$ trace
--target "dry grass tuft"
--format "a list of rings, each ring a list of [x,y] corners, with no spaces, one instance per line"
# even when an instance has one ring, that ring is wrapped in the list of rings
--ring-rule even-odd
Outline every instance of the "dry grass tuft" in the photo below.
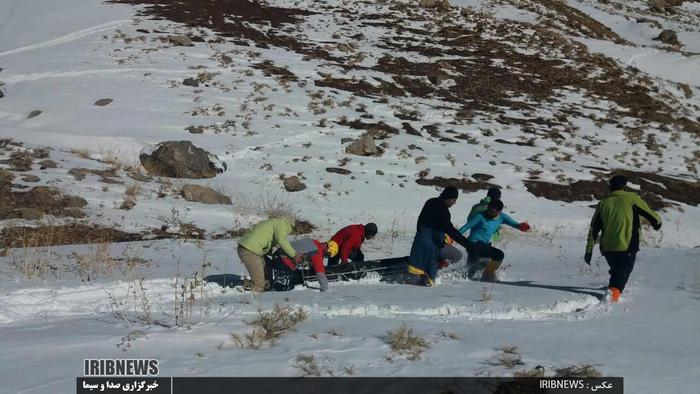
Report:
[[[502,347],[497,350],[499,350],[504,353],[509,354],[519,354],[518,347],[516,346],[502,346]]]
[[[545,368],[539,365],[534,368],[529,370],[524,370],[518,371],[513,374],[514,377],[542,377],[544,376]]]
[[[356,372],[355,366],[353,363],[351,366],[343,368],[344,372],[347,376],[353,376]]]
[[[603,375],[595,366],[588,364],[582,364],[580,365],[573,365],[561,368],[554,368],[555,372],[555,377],[599,377]]]
[[[321,376],[321,370],[315,359],[314,355],[305,355],[301,353],[297,355],[294,366],[299,369],[303,372],[303,376],[314,376],[318,377]]]
[[[260,203],[260,205],[257,210],[269,218],[277,218],[287,216],[296,217],[298,213],[298,209],[296,209],[292,203],[274,194],[268,194]]]
[[[111,228],[92,226],[81,224],[72,224],[68,225],[44,225],[36,227],[25,227],[21,226],[13,227],[8,227],[0,231],[0,246],[11,248],[35,248],[47,246],[77,244],[86,244],[112,242],[134,241],[143,239],[140,234],[130,234]]]
[[[139,182],[133,182],[132,184],[128,186],[125,190],[125,195],[134,198],[141,192],[141,186]]]
[[[141,190],[141,186],[139,182],[134,182],[125,188],[125,195],[121,205],[120,204],[120,209],[128,210],[133,208],[136,204],[137,197]]]
[[[397,329],[388,331],[385,338],[386,342],[390,345],[392,350],[398,353],[407,355],[407,358],[412,361],[419,360],[421,355],[429,346],[428,342],[423,338],[414,334],[412,329],[403,324],[402,326]]]
[[[461,338],[459,335],[453,332],[450,332],[443,330],[439,334],[446,338],[448,338],[454,340],[460,340]]]
[[[316,226],[311,223],[311,222],[304,220],[297,219],[294,230],[295,234],[299,235],[311,233],[315,228],[316,230]]]
[[[74,154],[75,155],[84,159],[91,159],[90,154],[90,152],[86,149],[82,149],[74,148],[76,149],[71,149],[70,153]]]
[[[106,243],[99,243],[94,248],[90,248],[87,252],[82,254],[74,251],[72,256],[77,265],[77,270],[80,278],[86,281],[97,278],[100,275],[112,273],[117,264],[109,252],[110,244]]]
[[[282,307],[275,303],[273,310],[266,312],[259,312],[255,319],[247,323],[253,327],[252,332],[243,335],[235,334],[231,334],[232,340],[236,346],[252,349],[257,349],[268,342],[271,346],[278,339],[294,329],[297,324],[307,319],[309,314],[302,308],[294,309],[290,307]]]
[[[525,364],[522,360],[522,356],[518,350],[516,346],[503,346],[498,349],[501,353],[490,360],[486,361],[487,364],[493,366],[499,366],[504,367],[510,369]]]
[[[502,366],[509,369],[513,368],[516,366],[524,365],[521,354],[511,354],[503,353],[497,357],[493,360],[494,362],[490,365],[498,366]]]

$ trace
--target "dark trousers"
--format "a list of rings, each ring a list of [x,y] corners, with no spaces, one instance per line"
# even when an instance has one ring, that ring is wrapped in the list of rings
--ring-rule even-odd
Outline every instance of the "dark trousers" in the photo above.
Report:
[[[504,260],[504,252],[501,250],[496,248],[489,244],[482,242],[468,242],[467,253],[468,251],[468,262],[475,262],[482,258],[489,258],[492,260],[500,262]]]
[[[614,287],[622,291],[625,287],[630,275],[633,270],[636,257],[636,253],[624,252],[604,252],[604,256],[610,268],[609,273],[610,274],[609,287]]]
[[[349,261],[354,262],[363,262],[364,260],[364,255],[361,251],[360,249],[354,249],[348,254]],[[328,266],[336,265],[340,264],[340,254],[337,254],[335,257],[329,258],[328,262]]]
[[[282,261],[282,255],[273,255],[266,262],[266,278],[271,286],[269,287],[277,291],[288,291],[293,290],[296,284],[303,284],[303,276],[300,270],[290,268],[289,266]]]

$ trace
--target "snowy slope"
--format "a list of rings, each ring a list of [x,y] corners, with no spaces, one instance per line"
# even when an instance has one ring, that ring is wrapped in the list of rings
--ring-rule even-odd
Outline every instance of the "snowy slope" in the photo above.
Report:
[[[700,283],[697,182],[700,95],[697,3],[685,3],[674,16],[649,12],[643,2],[451,1],[456,8],[441,11],[401,1],[271,1],[268,5],[295,10],[279,25],[263,11],[244,28],[234,20],[206,22],[175,12],[160,20],[146,1],[0,1],[0,139],[11,138],[20,146],[2,145],[0,160],[10,159],[13,152],[46,147],[55,169],[35,162],[22,171],[5,162],[0,168],[13,174],[12,192],[43,186],[86,199],[83,218],[57,214],[0,220],[0,230],[79,223],[169,239],[114,243],[5,249],[0,257],[0,355],[0,393],[72,392],[83,358],[156,357],[164,375],[250,376],[302,374],[294,365],[298,354],[313,354],[325,375],[402,376],[505,376],[542,364],[552,376],[556,367],[591,363],[607,376],[624,376],[629,393],[693,393],[698,379],[696,330]],[[419,208],[441,188],[416,183],[438,177],[469,181],[451,214],[458,225],[491,182],[503,187],[507,212],[534,225],[531,234],[506,232],[502,245],[507,257],[501,284],[489,285],[462,280],[461,267],[450,267],[431,290],[383,283],[376,278],[333,284],[327,295],[302,287],[290,293],[254,296],[241,290],[197,282],[190,324],[175,324],[179,303],[174,294],[186,277],[246,273],[235,254],[236,236],[276,207],[289,208],[318,226],[312,236],[324,240],[345,224],[375,221],[381,234],[364,247],[368,258],[408,255]],[[586,182],[606,178],[610,170],[633,171],[640,180],[632,186],[658,194],[664,225],[660,232],[648,231],[624,302],[610,306],[599,301],[608,278],[602,257],[590,268],[581,261],[594,200]],[[220,157],[229,170],[208,180],[133,178],[140,153],[166,140],[188,140]],[[273,345],[256,350],[237,347],[229,335],[249,332],[246,322],[277,304],[304,308],[310,317]],[[431,343],[419,361],[393,353],[383,336],[404,322]],[[375,142],[386,144],[382,157],[361,157],[345,153],[346,141],[378,127],[390,131]],[[186,184],[206,185],[232,198],[233,205],[209,205],[185,201],[178,191]],[[512,369],[491,365],[501,346],[517,346],[526,364]],[[676,30],[683,46],[673,47],[652,40],[664,27]],[[308,189],[289,194],[279,175],[300,175]],[[167,38],[178,33],[194,38],[193,46],[176,46]],[[40,365],[43,376],[24,376],[27,367]],[[198,241],[182,235],[192,228],[206,235]],[[528,187],[531,182],[546,182],[542,196]],[[565,197],[549,184],[562,185],[574,198]],[[184,78],[199,78],[198,87],[183,85]],[[662,27],[636,22],[641,17],[653,19]],[[327,167],[348,170],[349,175],[327,172]],[[202,126],[202,135],[186,131],[189,126]],[[136,205],[123,209],[130,193]],[[102,266],[89,272],[90,261]]]

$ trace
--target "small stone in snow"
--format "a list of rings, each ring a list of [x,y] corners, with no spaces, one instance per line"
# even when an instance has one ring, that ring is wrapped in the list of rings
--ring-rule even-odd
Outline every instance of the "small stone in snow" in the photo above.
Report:
[[[28,114],[27,119],[30,119],[39,116],[42,112],[41,110],[33,110]]]
[[[199,86],[199,82],[194,78],[192,78],[191,77],[183,80],[183,85],[194,87],[198,87]]]
[[[201,126],[190,126],[186,128],[187,131],[192,134],[203,134],[204,130],[205,129]]]
[[[104,99],[100,99],[95,102],[94,105],[99,106],[104,106],[108,105],[114,101],[110,98],[102,98]]]

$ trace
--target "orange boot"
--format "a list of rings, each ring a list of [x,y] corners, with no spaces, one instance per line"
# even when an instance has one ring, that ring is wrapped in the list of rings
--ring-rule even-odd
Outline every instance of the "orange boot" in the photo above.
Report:
[[[608,292],[608,297],[610,302],[614,303],[618,302],[621,294],[621,292],[618,288],[614,287],[609,287]]]

